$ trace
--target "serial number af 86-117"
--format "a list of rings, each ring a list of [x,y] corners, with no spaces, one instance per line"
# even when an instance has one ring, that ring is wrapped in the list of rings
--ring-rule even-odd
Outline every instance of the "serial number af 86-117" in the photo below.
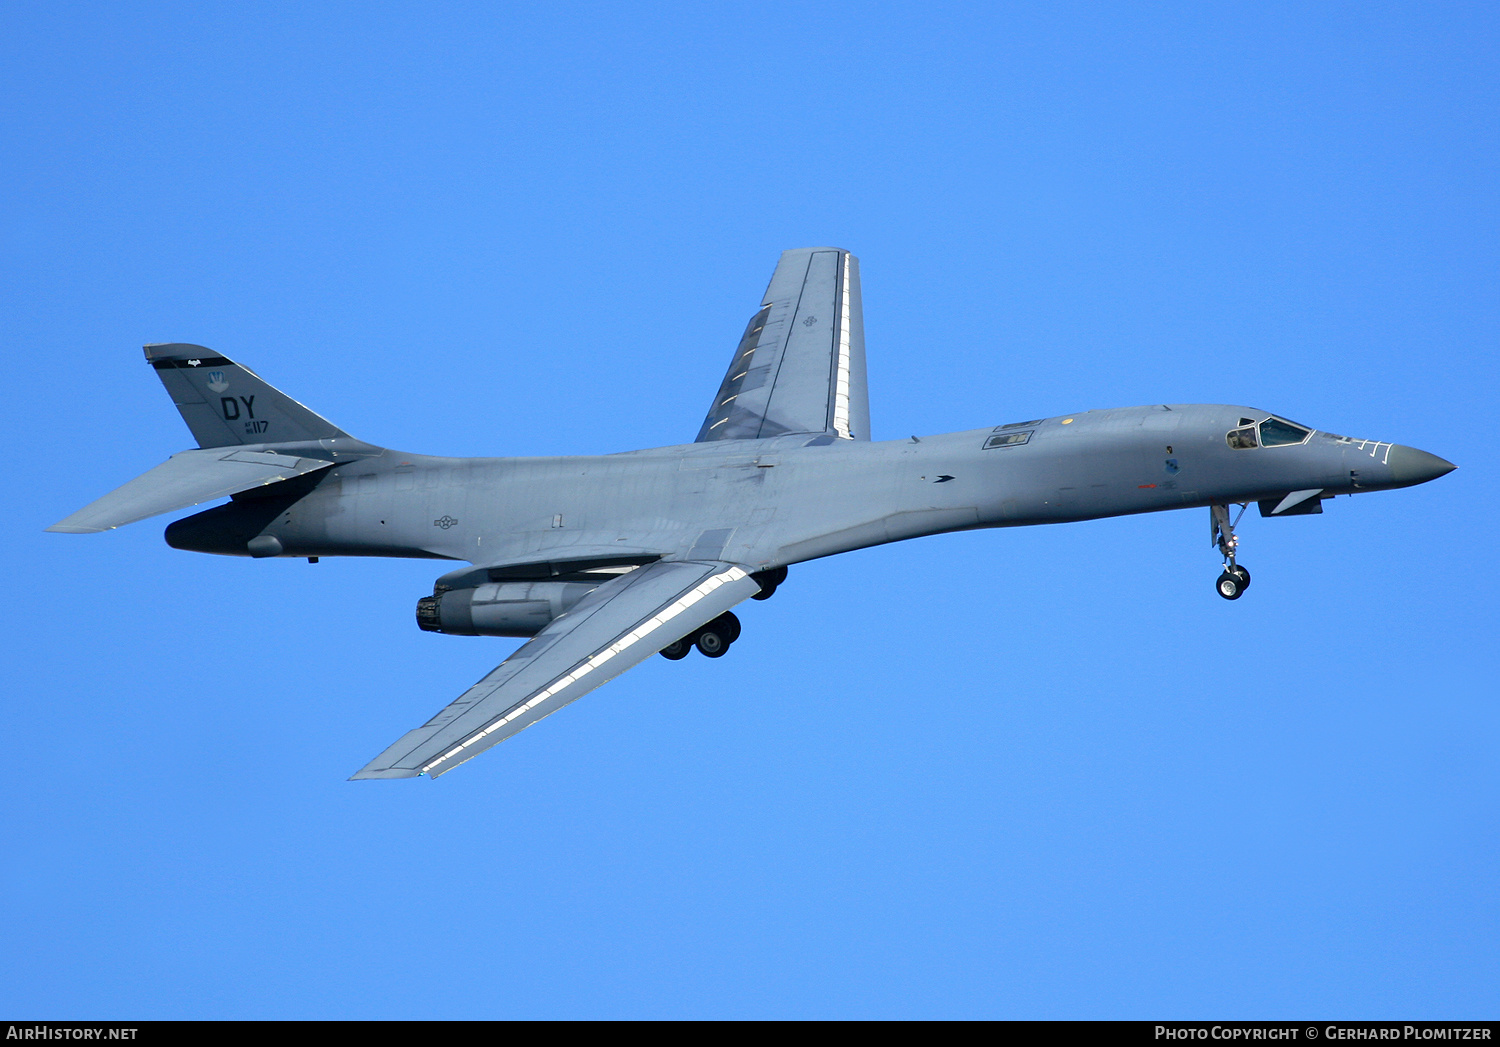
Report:
[[[605,456],[455,459],[403,453],[361,442],[263,382],[254,372],[198,345],[157,344],[144,351],[199,443],[48,529],[92,533],[226,496],[232,501],[170,524],[165,537],[174,548],[252,557],[360,555],[449,559],[470,564],[441,576],[416,609],[421,629],[467,635],[531,637],[495,670],[352,776],[357,779],[438,776],[587,693],[653,654],[722,656],[741,633],[734,605],[771,596],[797,562],[913,537],[960,530],[1060,522],[1207,506],[1223,567],[1215,589],[1236,600],[1249,585],[1229,507],[1257,503],[1264,517],[1321,513],[1324,498],[1425,483],[1454,469],[1450,462],[1407,446],[1323,433],[1253,408],[1221,405],[1159,405],[1088,412],[900,441],[870,442],[858,261],[838,248],[785,251],[693,443]]]

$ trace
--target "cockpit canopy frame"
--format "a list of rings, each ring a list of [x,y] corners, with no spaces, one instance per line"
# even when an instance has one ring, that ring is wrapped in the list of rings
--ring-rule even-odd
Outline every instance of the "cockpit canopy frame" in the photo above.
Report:
[[[1241,417],[1238,426],[1226,433],[1226,441],[1230,448],[1238,450],[1268,447],[1296,446],[1306,443],[1314,433],[1312,429],[1276,416],[1269,416],[1257,423],[1251,418]]]

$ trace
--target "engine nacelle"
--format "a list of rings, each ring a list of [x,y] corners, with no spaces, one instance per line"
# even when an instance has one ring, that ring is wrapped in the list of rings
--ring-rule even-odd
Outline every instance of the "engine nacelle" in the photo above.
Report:
[[[596,588],[599,583],[543,581],[490,583],[471,588],[447,590],[419,599],[416,612],[417,623],[421,629],[449,634],[518,637],[532,637]]]

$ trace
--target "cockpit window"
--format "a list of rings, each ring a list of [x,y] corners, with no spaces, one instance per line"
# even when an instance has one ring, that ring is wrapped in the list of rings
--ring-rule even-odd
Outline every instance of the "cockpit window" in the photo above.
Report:
[[[1260,424],[1261,443],[1267,447],[1303,443],[1309,436],[1312,431],[1284,420],[1272,417],[1267,419]]]
[[[1255,427],[1253,425],[1229,431],[1226,436],[1229,447],[1236,449],[1243,449],[1254,448],[1258,446]]]

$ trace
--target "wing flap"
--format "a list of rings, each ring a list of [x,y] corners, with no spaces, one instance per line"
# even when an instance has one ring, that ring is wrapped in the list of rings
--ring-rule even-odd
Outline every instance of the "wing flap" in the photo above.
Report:
[[[97,533],[153,516],[331,467],[335,462],[272,452],[215,448],[188,450],[172,456],[168,461],[137,477],[53,525],[47,531],[67,533]]]
[[[355,779],[438,776],[595,689],[759,591],[759,586],[743,568],[723,562],[656,562],[602,584],[573,609],[557,619],[495,669],[421,727],[407,733],[351,778]]]

